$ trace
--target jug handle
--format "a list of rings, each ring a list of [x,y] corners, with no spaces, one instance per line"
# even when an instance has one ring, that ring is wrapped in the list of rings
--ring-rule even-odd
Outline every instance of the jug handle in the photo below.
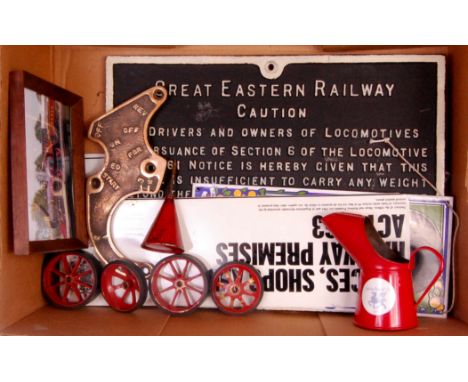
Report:
[[[423,299],[428,292],[438,279],[442,273],[444,268],[444,259],[442,255],[437,251],[433,247],[423,246],[417,248],[411,252],[409,265],[411,270],[413,270],[415,265],[415,257],[416,253],[422,250],[427,250],[433,253],[437,258],[439,262],[439,268],[436,274],[432,280],[428,285],[417,301],[415,302],[415,306],[419,305],[419,304]]]

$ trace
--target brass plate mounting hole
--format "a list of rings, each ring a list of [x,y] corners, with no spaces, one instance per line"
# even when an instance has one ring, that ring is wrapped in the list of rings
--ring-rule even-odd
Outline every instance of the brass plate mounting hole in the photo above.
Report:
[[[147,160],[142,161],[140,165],[140,170],[142,174],[148,178],[152,178],[159,175],[157,175],[158,169],[158,164],[155,160],[149,159],[145,159]]]
[[[147,173],[152,174],[156,171],[156,167],[154,163],[150,162],[149,162],[145,165],[145,169]]]
[[[164,96],[164,92],[160,89],[156,89],[154,93],[154,97],[158,100],[162,99]]]
[[[271,61],[266,64],[267,71],[268,70],[270,72],[274,72],[276,69],[276,64],[273,62]]]
[[[91,187],[92,185],[93,189],[97,189],[96,190],[100,188],[101,186],[101,181],[100,179],[95,177],[91,181]]]

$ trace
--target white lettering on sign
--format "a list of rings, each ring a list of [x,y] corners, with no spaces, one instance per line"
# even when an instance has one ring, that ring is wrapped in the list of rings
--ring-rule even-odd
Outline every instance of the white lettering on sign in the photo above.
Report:
[[[398,188],[402,188],[411,189],[418,188],[422,184],[424,188],[426,186],[426,182],[417,178],[397,177],[399,178],[391,177],[387,178],[383,177],[379,177],[378,180],[380,187]]]
[[[302,157],[313,156],[316,150],[316,148],[314,147],[301,147],[300,150],[300,154]],[[292,145],[291,147],[293,147]]]
[[[420,172],[425,173],[429,170],[428,169],[427,163],[412,163],[411,166],[409,164],[405,163],[400,163],[401,169],[403,173],[411,172],[415,172],[415,169]]]
[[[274,176],[236,176],[212,175],[210,176],[190,176],[189,181],[192,183],[223,184],[234,185],[266,186],[274,186],[276,177]]]
[[[236,145],[231,147],[231,155],[235,157],[242,156],[250,156],[254,157],[263,156],[267,156],[272,157],[270,156],[281,157],[282,153],[281,147],[260,147],[242,146],[238,146]]]
[[[393,83],[359,83],[361,84],[353,83],[341,83],[343,84],[328,83],[324,80],[317,79],[319,80],[315,80],[314,89],[314,96],[317,97],[392,97],[395,84]]]
[[[279,118],[283,119],[290,118],[288,119],[298,118],[302,119],[307,118],[307,109],[304,107],[299,108],[293,107],[262,107],[258,108],[254,107],[249,107],[245,104],[239,104],[237,107],[237,118],[264,118],[271,118],[275,119]]]
[[[291,172],[306,171],[307,167],[307,162],[291,162],[287,161],[285,162],[267,161],[263,161],[259,163],[259,171],[271,171],[269,172],[282,171]]]
[[[155,153],[164,156],[207,156],[206,146],[187,146],[183,147],[167,146],[159,146],[161,147],[154,146],[153,149]]]
[[[249,128],[242,128],[241,133],[241,137],[250,137],[254,138],[258,137],[263,138],[289,138],[293,137],[293,129],[289,128],[286,129],[282,128],[255,128],[251,127]]]
[[[219,171],[232,171],[233,169],[233,165],[232,161],[214,161],[208,160],[210,161],[196,160],[190,160],[189,163],[189,170],[196,170]]]
[[[234,129],[232,128],[227,128],[223,126],[221,126],[217,128],[211,128],[211,130],[209,136],[212,137],[218,137],[222,138],[229,137],[229,138],[234,136]]]
[[[335,148],[326,147],[322,147],[321,150],[324,158],[325,157],[343,157],[344,155],[344,148],[341,147]]]
[[[342,182],[342,178],[340,177],[303,177],[302,180],[302,186],[307,187],[336,187],[336,188],[340,187],[340,186]]]
[[[348,187],[360,188],[365,187],[371,188],[373,186],[374,182],[374,178],[366,178],[359,177],[355,178],[350,178],[350,179],[348,183]]]
[[[315,163],[315,170],[319,172],[328,172],[332,171],[341,172],[353,172],[354,170],[354,163],[346,162],[340,162],[328,161],[324,160],[326,161],[319,161]]]
[[[197,84],[193,85],[185,83],[183,84],[177,84],[171,83],[165,84],[165,81],[160,80],[155,83],[156,86],[161,86],[166,87],[168,91],[168,95],[171,97],[209,97],[212,86],[212,83]]]
[[[407,158],[428,158],[427,147],[421,148],[401,147],[398,151],[391,148],[370,147],[366,148],[356,148],[352,146],[349,149],[349,153],[350,157],[361,157],[370,158],[375,157],[379,158],[382,157],[398,157],[399,153]]]
[[[253,84],[255,83],[241,84],[242,83],[233,84],[231,80],[223,80],[221,83],[221,97],[273,97],[294,98],[305,97],[306,87],[304,83],[293,84],[287,83],[283,84],[273,83],[269,84],[265,83]]]
[[[409,139],[415,139],[419,137],[419,133],[418,129],[369,129],[351,128],[353,129],[345,128],[337,128],[333,129],[325,126],[324,135],[325,138],[343,138],[366,139],[400,138]]]
[[[200,128],[170,127],[172,128],[149,126],[148,131],[148,135],[151,137],[157,136],[158,137],[201,137],[204,131]]]
[[[364,172],[378,172],[380,173],[391,172],[392,167],[392,163],[388,162],[381,163],[367,162],[362,162],[362,168]]]

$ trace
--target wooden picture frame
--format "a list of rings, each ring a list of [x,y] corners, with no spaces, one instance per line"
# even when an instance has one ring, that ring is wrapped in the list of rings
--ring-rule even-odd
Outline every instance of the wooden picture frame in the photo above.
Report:
[[[10,73],[9,98],[10,148],[10,157],[14,254],[21,255],[35,253],[73,250],[88,247],[88,238],[86,226],[84,153],[83,101],[81,97],[29,73],[22,71],[14,71]]]

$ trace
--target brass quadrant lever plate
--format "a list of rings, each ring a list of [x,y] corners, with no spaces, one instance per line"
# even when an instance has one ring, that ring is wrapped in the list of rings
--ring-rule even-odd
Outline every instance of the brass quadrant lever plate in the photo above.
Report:
[[[167,92],[165,88],[157,86],[145,91],[114,109],[92,122],[88,132],[89,138],[102,146],[105,152],[105,163],[103,168],[96,174],[87,179],[87,206],[88,210],[87,219],[89,234],[97,256],[102,263],[106,264],[113,260],[127,257],[117,249],[113,242],[111,232],[111,226],[112,216],[121,202],[131,195],[141,193],[154,194],[159,191],[165,173],[167,162],[164,158],[154,153],[148,142],[147,133],[149,121],[156,111],[163,105],[167,98]],[[147,263],[136,263],[142,268],[146,275],[150,273],[152,266]]]

